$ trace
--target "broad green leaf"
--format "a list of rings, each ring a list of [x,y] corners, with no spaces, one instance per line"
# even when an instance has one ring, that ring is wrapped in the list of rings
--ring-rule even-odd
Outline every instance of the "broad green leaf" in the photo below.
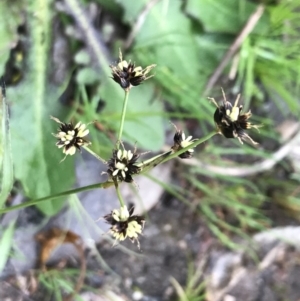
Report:
[[[99,77],[99,74],[93,69],[89,67],[85,67],[81,69],[80,69],[77,74],[76,76],[76,80],[78,84],[93,84],[97,82]]]
[[[58,101],[59,90],[50,87],[47,80],[49,47],[50,27],[51,16],[50,11],[50,6],[51,2],[46,0],[34,0],[28,8],[28,13],[33,16],[28,19],[31,38],[28,63],[29,70],[21,84],[11,90],[10,101],[12,105],[11,124],[11,130],[12,148],[15,167],[15,174],[17,179],[21,182],[25,195],[30,198],[34,199],[53,194],[68,189],[74,181],[74,173],[73,158],[67,158],[63,163],[58,164],[63,157],[62,153],[55,147],[55,138],[50,134],[56,132],[57,124],[49,119],[49,115],[53,115],[61,119],[62,113],[56,113],[60,108],[54,106]],[[38,208],[48,215],[52,215],[62,208],[63,203],[60,201],[49,201],[38,204]]]
[[[3,230],[1,234],[0,245],[0,255],[1,253],[0,260],[0,274],[4,268],[9,256],[9,253],[12,245],[13,239],[14,229],[15,223],[13,222],[11,222],[6,229]]]
[[[135,39],[135,51],[137,55],[141,48],[147,48],[152,51],[151,60],[154,56],[156,61],[151,63],[157,64],[161,67],[163,66],[169,69],[186,82],[190,80],[195,81],[195,75],[197,77],[200,64],[197,60],[198,56],[196,44],[192,36],[191,23],[189,19],[182,13],[181,9],[182,1],[176,0],[174,1],[159,1],[151,10],[147,16]],[[132,1],[125,1],[120,3],[125,10],[125,21],[131,23],[137,18],[141,8],[148,1],[144,0],[137,5]]]
[[[6,200],[13,186],[13,164],[12,160],[11,147],[9,125],[8,106],[7,106],[5,94],[5,85],[3,81],[2,88],[0,94],[0,134],[1,132],[0,141],[0,208],[2,207]]]
[[[48,87],[40,100],[40,105],[38,102],[34,87],[34,78],[31,82],[29,79],[14,89],[10,98],[13,105],[11,119],[11,134],[15,173],[16,178],[21,182],[25,195],[31,199],[35,199],[63,191],[69,189],[74,182],[75,177],[74,172],[74,158],[69,156],[63,162],[59,163],[64,157],[63,152],[55,146],[56,140],[51,134],[57,132],[58,124],[49,118],[49,115],[56,116],[64,121],[61,107],[61,113],[53,108],[53,104],[58,101],[58,92]],[[63,202],[56,200],[54,204],[51,200],[37,205],[37,207],[47,215],[52,215],[61,209]]]
[[[6,0],[2,0],[0,3],[0,14],[1,12],[0,22],[0,75],[4,74],[5,65],[10,55],[10,50],[16,46],[18,39],[17,26],[21,23],[22,19],[22,15],[19,8],[17,1],[12,5],[11,5],[10,1]]]
[[[209,32],[230,33],[235,34],[241,31],[241,30],[248,20],[250,16],[256,9],[257,5],[248,1],[242,0],[224,0],[220,1],[210,0],[188,0],[186,8],[186,12],[202,23],[205,31]],[[257,33],[261,34],[267,31],[269,21],[267,16],[263,15],[254,29],[252,33]]]
[[[207,118],[207,114],[210,110],[210,105],[208,101],[200,97],[208,77],[213,69],[208,69],[202,66],[207,63],[215,68],[218,62],[212,54],[212,48],[206,48],[197,41],[197,37],[193,31],[191,21],[182,11],[182,2],[178,0],[172,1],[160,1],[154,5],[146,17],[144,22],[137,34],[134,43],[133,54],[142,62],[147,65],[153,63],[157,64],[154,80],[158,85],[164,89],[164,96],[175,107],[184,109],[197,114],[199,119]],[[143,6],[148,2],[144,0],[138,2],[138,6],[134,1],[125,1],[119,4],[125,9],[125,22],[132,24],[139,14]],[[217,54],[222,56],[223,50]]]

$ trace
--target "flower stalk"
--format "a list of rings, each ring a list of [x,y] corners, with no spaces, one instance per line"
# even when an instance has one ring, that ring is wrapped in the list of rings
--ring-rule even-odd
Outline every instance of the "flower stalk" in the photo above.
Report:
[[[129,89],[126,89],[123,103],[122,113],[120,125],[118,134],[118,138],[116,144],[116,149],[119,149],[121,141],[124,125],[125,118],[126,114],[127,106],[129,95]]]
[[[217,134],[219,134],[219,132],[213,131],[204,137],[200,139],[194,139],[194,141],[186,146],[186,147],[180,149],[176,151],[172,150],[168,151],[149,159],[141,163],[134,164],[137,166],[141,168],[141,170],[140,174],[144,173],[158,165],[162,163],[164,163],[181,155],[194,148],[204,142],[208,140]]]
[[[106,161],[93,151],[87,146],[86,145],[82,147],[84,148],[84,149],[96,158],[103,163],[106,163]]]
[[[192,149],[204,142],[208,140],[217,134],[219,134],[219,132],[214,131],[212,132],[200,139],[195,140],[195,141],[184,148],[181,149],[173,153],[172,153],[164,159],[161,163],[164,163],[174,158],[175,158],[184,153],[190,149]]]
[[[122,196],[120,192],[119,186],[117,181],[114,181],[115,187],[119,202],[121,207],[124,207],[125,205],[125,203]]]

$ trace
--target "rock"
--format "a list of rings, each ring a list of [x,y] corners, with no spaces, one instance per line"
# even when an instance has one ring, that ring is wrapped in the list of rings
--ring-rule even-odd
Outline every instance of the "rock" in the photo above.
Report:
[[[213,261],[211,270],[206,273],[207,284],[207,301],[240,301],[275,301],[280,300],[299,301],[300,297],[300,265],[297,261],[300,255],[300,227],[283,227],[268,230],[255,235],[251,245],[255,246],[258,262],[254,261],[250,253],[230,252],[218,254],[218,258]]]

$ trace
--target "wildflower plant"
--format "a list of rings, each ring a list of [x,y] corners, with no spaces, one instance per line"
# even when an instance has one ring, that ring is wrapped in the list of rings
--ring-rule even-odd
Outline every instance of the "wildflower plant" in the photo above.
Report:
[[[114,187],[121,207],[115,209],[109,214],[103,216],[104,220],[111,226],[109,231],[112,235],[116,242],[123,241],[128,238],[139,246],[139,238],[144,228],[145,220],[143,216],[133,215],[134,211],[134,207],[128,208],[126,202],[123,198],[120,189],[120,185],[133,183],[135,177],[148,171],[158,165],[178,157],[182,159],[189,159],[193,156],[195,147],[211,138],[217,134],[221,134],[226,138],[237,138],[242,144],[242,140],[249,139],[252,143],[256,144],[246,132],[246,130],[260,127],[249,122],[252,112],[242,113],[242,106],[238,106],[239,96],[237,98],[234,105],[227,101],[223,90],[222,89],[224,99],[222,105],[218,105],[214,99],[210,98],[217,107],[213,117],[217,127],[218,128],[202,138],[194,138],[175,127],[174,142],[169,150],[146,160],[139,160],[140,156],[135,147],[133,151],[129,149],[125,149],[122,139],[123,130],[130,90],[142,84],[154,75],[150,73],[155,66],[155,64],[143,68],[123,59],[121,51],[120,51],[118,64],[110,66],[112,73],[112,78],[124,91],[124,96],[121,119],[116,141],[113,149],[111,158],[105,160],[89,148],[90,142],[88,137],[89,133],[88,125],[78,121],[75,125],[71,122],[64,122],[55,117],[51,116],[50,118],[59,124],[57,133],[53,134],[57,140],[56,145],[65,155],[64,160],[68,156],[76,155],[76,150],[83,148],[89,152],[99,160],[107,164],[107,172],[108,178],[106,182],[78,188],[42,198],[29,201],[25,203],[8,208],[0,209],[1,213],[9,211],[13,209],[21,208],[32,205],[51,199],[57,198],[79,192],[92,189]]]

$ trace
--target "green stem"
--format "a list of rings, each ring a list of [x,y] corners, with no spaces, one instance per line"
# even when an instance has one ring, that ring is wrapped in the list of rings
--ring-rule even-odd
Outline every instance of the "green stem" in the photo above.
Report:
[[[177,157],[181,154],[185,152],[190,149],[194,148],[200,144],[208,140],[217,134],[219,134],[219,133],[215,131],[210,133],[204,137],[200,139],[198,139],[194,142],[188,146],[174,153],[172,153],[164,159],[161,163],[164,163],[172,159]]]
[[[81,192],[98,188],[106,188],[114,184],[111,182],[105,182],[103,183],[99,183],[74,189],[55,194],[37,199],[32,200],[13,206],[1,209],[0,210],[0,214],[23,208],[30,206],[35,205],[38,203],[59,198],[60,197],[69,195]]]
[[[173,150],[170,150],[147,160],[146,161],[135,164],[137,166],[142,168],[141,174],[142,174],[160,164],[168,161],[179,156],[181,154],[185,152],[190,149],[191,149],[208,140],[218,133],[216,132],[212,132],[200,139],[198,139],[194,142],[188,146],[176,152],[173,152]]]
[[[114,184],[108,181],[107,182],[95,184],[74,189],[55,194],[41,198],[33,200],[28,201],[21,204],[1,209],[0,210],[0,214],[12,211],[17,209],[21,209],[30,206],[35,205],[38,203],[59,198],[65,196],[77,193],[84,191],[100,188],[107,188]],[[206,141],[218,133],[216,132],[212,132],[206,136],[196,141],[187,147],[178,151],[174,153],[170,153],[170,151],[166,153],[156,156],[154,158],[147,160],[147,164],[151,164],[153,161],[153,167],[161,163],[163,163],[175,158],[189,149],[193,148],[202,143]],[[121,195],[118,184],[117,182],[114,182],[120,204],[121,206],[125,206],[125,203]],[[161,160],[163,156],[167,156],[162,160]],[[154,165],[154,161],[156,161],[155,163]]]
[[[128,100],[129,94],[130,89],[126,90],[125,91],[125,95],[123,104],[122,113],[121,121],[119,129],[118,138],[117,142],[116,143],[116,148],[119,149],[119,146],[121,142],[122,135],[124,124],[126,112]]]
[[[117,194],[121,207],[124,207],[125,205],[125,203],[122,196],[120,192],[119,186],[117,182],[115,182],[115,186]]]
[[[107,162],[103,159],[89,148],[88,146],[83,146],[84,149],[92,155],[99,160],[104,163],[105,163]]]

